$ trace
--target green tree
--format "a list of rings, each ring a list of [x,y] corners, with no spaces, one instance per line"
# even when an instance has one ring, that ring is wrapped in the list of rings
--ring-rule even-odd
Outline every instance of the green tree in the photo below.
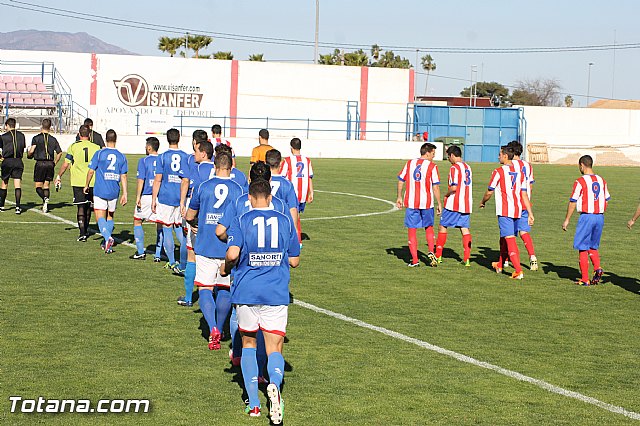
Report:
[[[249,61],[265,62],[264,61],[264,54],[260,53],[261,54],[253,54],[249,56]]]
[[[433,59],[432,55],[427,54],[421,58],[421,63],[422,69],[426,71],[427,75],[425,85],[425,93],[424,91],[425,97],[428,93],[428,83],[430,72],[436,70],[436,64]]]
[[[509,89],[497,82],[479,82],[475,84],[476,93],[478,97],[487,97],[492,98],[492,103],[502,106],[509,102]],[[461,96],[466,97],[470,97],[470,87],[465,87],[460,93]]]
[[[233,60],[233,56],[232,52],[230,52],[218,51],[213,54],[213,58],[215,59],[222,60]]]
[[[199,59],[199,51],[206,48],[211,44],[213,40],[211,37],[202,35],[188,35],[188,48],[192,49],[195,53],[194,57]]]
[[[566,95],[564,99],[564,103],[566,107],[572,107],[574,103],[574,100],[572,96],[570,95]]]
[[[348,66],[368,66],[369,62],[368,56],[361,48],[359,50],[352,52],[344,54],[344,64]]]
[[[371,46],[371,54],[372,58],[376,61],[378,61],[379,57],[382,50],[379,45],[375,44]]]
[[[180,38],[173,38],[164,36],[159,38],[158,49],[165,53],[169,53],[172,58],[176,53],[177,49],[184,45],[184,39]]]
[[[324,65],[336,65],[335,60],[335,58],[333,54],[320,54],[318,63]]]
[[[371,66],[374,66],[386,68],[395,68],[410,69],[411,65],[409,60],[398,55],[395,55],[393,51],[389,50],[383,52],[379,58],[377,62],[371,64]]]

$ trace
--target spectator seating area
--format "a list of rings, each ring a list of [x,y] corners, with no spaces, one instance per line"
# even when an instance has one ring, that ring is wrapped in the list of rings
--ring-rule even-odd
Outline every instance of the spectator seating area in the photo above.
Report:
[[[50,108],[55,107],[54,96],[53,92],[47,89],[40,76],[22,76],[0,75],[0,105],[15,108]]]

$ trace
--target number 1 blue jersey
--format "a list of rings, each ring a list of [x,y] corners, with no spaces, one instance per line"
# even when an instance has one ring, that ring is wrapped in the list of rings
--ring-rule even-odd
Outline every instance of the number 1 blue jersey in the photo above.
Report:
[[[194,189],[189,208],[198,211],[198,231],[194,250],[197,255],[213,258],[224,258],[226,253],[226,245],[219,240],[215,232],[219,221],[224,215],[228,205],[234,202],[243,192],[240,186],[229,178],[214,177],[214,178],[207,180]]]
[[[89,164],[89,168],[95,171],[95,176],[94,195],[105,200],[112,200],[118,198],[120,190],[120,181],[121,175],[128,173],[128,166],[126,157],[117,149],[108,147],[96,152],[93,156]]]
[[[296,231],[291,220],[285,215],[270,208],[264,209],[254,209],[235,219],[227,232],[228,236],[228,247],[235,246],[240,247],[240,256],[235,268],[231,300],[233,304],[266,305],[276,306],[289,304],[289,283],[290,277],[289,258],[300,256],[300,248]]]
[[[173,149],[169,149],[158,156],[156,171],[156,175],[162,175],[162,179],[160,189],[158,195],[158,202],[170,206],[176,207],[180,205],[180,197],[181,175],[185,173],[183,168],[187,166],[188,156],[184,151]]]
[[[153,183],[155,178],[157,161],[158,155],[153,154],[142,158],[138,161],[137,172],[137,179],[140,179],[144,181],[143,185],[143,189],[141,195],[152,195]]]

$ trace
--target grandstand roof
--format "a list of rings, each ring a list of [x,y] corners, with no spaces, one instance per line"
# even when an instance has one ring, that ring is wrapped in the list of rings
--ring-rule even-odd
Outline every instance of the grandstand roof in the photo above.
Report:
[[[640,110],[640,100],[620,100],[602,99],[593,103],[588,106],[590,108],[615,109],[619,109]]]

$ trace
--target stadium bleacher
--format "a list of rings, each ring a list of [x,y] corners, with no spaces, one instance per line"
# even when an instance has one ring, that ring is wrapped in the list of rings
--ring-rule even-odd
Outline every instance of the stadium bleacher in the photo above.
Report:
[[[55,107],[54,94],[42,81],[41,76],[34,76],[0,75],[0,102],[4,107],[21,108],[50,108]]]

